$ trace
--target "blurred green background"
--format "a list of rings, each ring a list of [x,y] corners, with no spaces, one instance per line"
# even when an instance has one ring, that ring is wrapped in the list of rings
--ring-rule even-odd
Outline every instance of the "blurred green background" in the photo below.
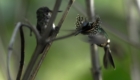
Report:
[[[83,37],[82,35],[78,35],[78,36],[71,37],[69,38],[54,42],[53,43],[40,69],[37,75],[35,80],[93,80],[92,77],[91,70],[90,72],[91,66],[90,48],[89,44],[83,41]],[[1,53],[0,60],[0,80],[6,80],[7,78],[6,67],[7,48],[12,34],[14,29],[17,22],[22,21],[20,22],[25,22],[25,19],[27,19],[34,25],[36,25],[36,10],[40,7],[44,6],[48,6],[52,10],[55,3],[55,0],[0,0],[0,55]],[[102,68],[102,74],[103,80],[132,80],[132,73],[131,69],[134,64],[132,54],[136,54],[137,57],[135,58],[138,63],[139,63],[140,59],[140,53],[139,48],[130,45],[126,42],[120,38],[116,36],[111,32],[109,30],[106,26],[102,25],[102,26],[107,32],[111,40],[111,44],[112,52],[115,62],[116,67],[115,71],[113,68],[108,69],[104,69],[102,61],[103,61],[103,58],[104,52],[102,48],[99,48],[98,52],[99,52],[100,63]],[[128,33],[127,16],[125,10],[125,0],[95,0],[94,5],[95,3],[95,11],[96,15],[99,15],[101,19],[103,24],[105,24],[104,23],[109,25],[114,29],[127,36],[124,37],[129,37]],[[75,29],[75,25],[77,14],[83,15],[82,14],[72,6],[64,22],[60,31],[59,32],[58,36],[62,36],[70,33],[69,31],[65,31],[68,30]],[[25,51],[25,55],[24,70],[25,70],[33,52],[36,44],[36,41],[34,35],[31,38],[30,33],[30,31],[26,28],[24,28],[25,38],[25,43],[26,47]],[[18,35],[15,42],[14,47],[14,51],[11,57],[12,57],[11,68],[11,73],[13,80],[15,80],[20,60],[19,56],[20,54],[20,42],[19,35]],[[63,0],[61,5],[60,10],[64,11],[67,5],[68,1],[69,0]],[[76,2],[86,9],[86,7],[85,0],[76,0]],[[55,21],[56,25],[58,23],[62,15],[62,13],[58,13],[57,19]],[[137,19],[139,22],[139,15],[135,9]],[[138,66],[137,70],[140,73],[139,69],[140,69]],[[137,74],[135,75],[140,75],[140,74]],[[132,52],[135,51],[134,53]]]

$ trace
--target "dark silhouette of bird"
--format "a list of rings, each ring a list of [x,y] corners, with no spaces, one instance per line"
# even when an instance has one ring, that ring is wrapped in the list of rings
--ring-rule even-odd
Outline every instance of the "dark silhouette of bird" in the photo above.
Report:
[[[37,23],[36,28],[41,36],[42,36],[46,29],[49,21],[51,17],[51,15],[53,11],[51,10],[47,7],[43,7],[39,8],[36,12],[37,16]],[[49,34],[49,38],[48,38],[49,40],[55,30],[55,25],[53,22],[52,27],[52,28]],[[44,44],[44,47],[42,51],[40,52],[42,53],[46,46],[46,44]],[[60,12],[62,11],[57,11]]]
[[[115,65],[111,54],[110,45],[110,39],[108,39],[108,35],[107,34],[104,30],[100,25],[101,24],[100,19],[99,17],[96,17],[95,21],[91,22],[89,22],[85,19],[82,17],[81,18],[78,14],[76,25],[77,29],[76,27],[76,32],[75,36],[76,35],[80,33],[84,35],[88,35],[88,42],[90,42],[90,43],[98,45],[99,47],[103,47],[104,49],[105,55],[104,53],[103,62],[105,68],[109,68],[107,67],[111,64],[113,67],[114,69],[115,67]]]
[[[47,25],[51,17],[51,15],[53,11],[51,10],[47,7],[43,7],[39,8],[36,12],[37,16],[37,23],[36,27],[38,31],[40,34],[41,35],[42,35],[47,27]],[[53,23],[52,28],[52,30],[50,34],[50,36],[55,28],[55,26]],[[57,11],[60,12],[62,11]]]

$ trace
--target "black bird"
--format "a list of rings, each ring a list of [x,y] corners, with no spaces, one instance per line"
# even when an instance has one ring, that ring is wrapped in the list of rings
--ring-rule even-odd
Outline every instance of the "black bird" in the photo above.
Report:
[[[36,12],[37,16],[37,26],[36,27],[38,31],[40,34],[41,36],[44,32],[45,28],[47,28],[47,24],[48,24],[50,17],[51,19],[51,13],[54,12],[47,7],[43,7],[39,8]],[[50,36],[55,28],[55,26],[53,23],[52,28],[52,30],[50,34]],[[62,11],[57,11],[60,12]]]
[[[46,28],[47,28],[48,23],[51,17],[51,15],[53,11],[51,10],[47,7],[43,7],[39,8],[36,12],[37,16],[37,23],[36,27],[41,36],[42,36],[43,32],[44,33]],[[49,36],[53,36],[52,35],[55,30],[55,24],[53,23],[51,31],[49,35]],[[42,51],[40,52],[42,53],[46,46],[46,44],[44,44],[44,47]],[[57,11],[60,12],[62,11]],[[49,37],[49,39],[50,39],[50,38]]]
[[[115,65],[111,54],[110,45],[110,38],[109,40],[107,34],[103,29],[102,27],[101,29],[100,23],[100,19],[101,18],[97,17],[94,22],[89,22],[85,19],[82,17],[81,18],[78,14],[76,25],[77,28],[76,29],[77,34],[76,32],[75,36],[76,35],[80,33],[84,35],[88,35],[89,39],[89,42],[97,45],[100,47],[103,47],[105,52],[103,60],[104,66],[106,68],[108,68],[108,66],[110,63],[113,67],[114,69],[115,67]]]

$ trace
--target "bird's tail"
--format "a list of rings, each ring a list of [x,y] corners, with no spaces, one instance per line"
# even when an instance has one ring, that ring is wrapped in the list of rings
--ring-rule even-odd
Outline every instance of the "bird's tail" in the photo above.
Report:
[[[104,49],[105,53],[104,55],[103,62],[105,68],[108,68],[110,64],[115,70],[115,65],[112,57],[110,48],[109,47],[105,47]]]

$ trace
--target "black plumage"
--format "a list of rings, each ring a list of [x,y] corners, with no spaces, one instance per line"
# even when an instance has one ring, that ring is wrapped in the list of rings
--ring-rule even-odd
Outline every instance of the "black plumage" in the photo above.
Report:
[[[52,10],[51,10],[47,7],[42,7],[38,9],[36,13],[37,15],[37,26],[36,27],[40,34],[43,34],[44,31],[47,26],[48,23],[50,18],[51,18],[51,14]]]

